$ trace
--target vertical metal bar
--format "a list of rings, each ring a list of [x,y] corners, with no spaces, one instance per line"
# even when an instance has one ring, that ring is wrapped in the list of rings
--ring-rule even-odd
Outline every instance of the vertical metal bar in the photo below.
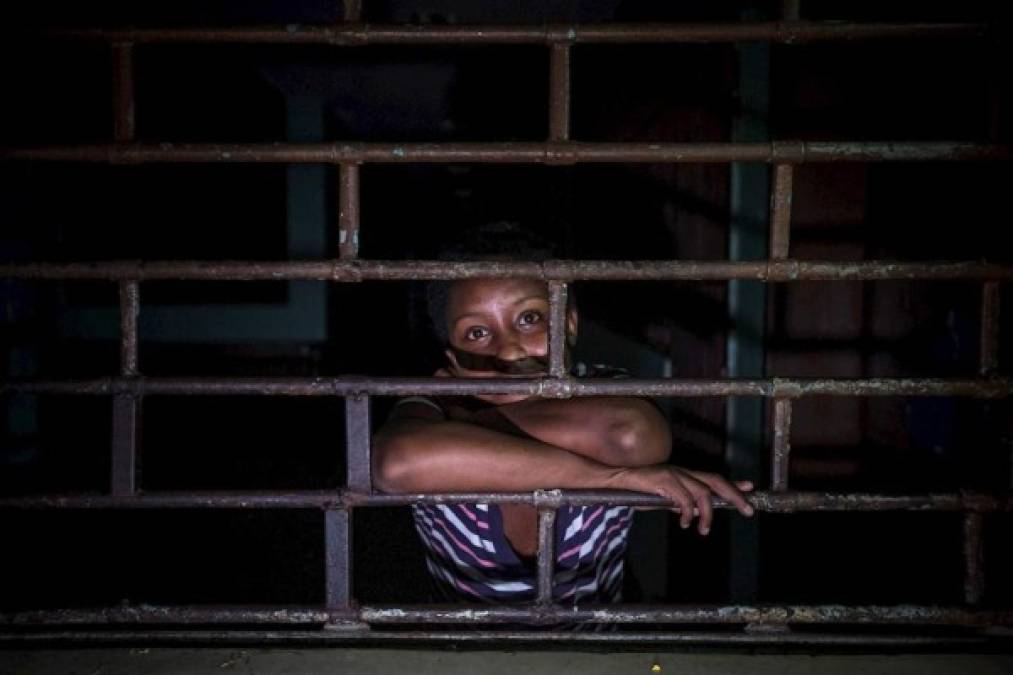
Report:
[[[551,604],[553,587],[555,562],[555,524],[556,512],[553,507],[543,507],[539,509],[538,536],[537,583],[537,603],[542,604]]]
[[[791,209],[793,194],[793,164],[778,164],[775,169],[774,186],[771,196],[770,258],[775,259],[785,259],[789,257]]]
[[[782,0],[782,9],[781,16],[784,21],[796,21],[800,19],[800,6],[801,0]]]
[[[110,483],[110,494],[117,496],[132,495],[136,493],[137,481],[138,444],[140,423],[140,398],[134,394],[124,393],[113,396],[112,419],[112,449]],[[138,373],[138,337],[139,285],[137,281],[120,282],[121,340],[120,344],[121,360],[120,372],[125,377],[135,377]]]
[[[772,462],[771,489],[775,491],[787,490],[789,479],[790,440],[792,411],[792,399],[779,398],[774,401],[774,428]]]
[[[339,250],[341,259],[353,259],[358,257],[360,221],[360,168],[358,164],[340,164],[339,207]]]
[[[549,134],[550,140],[559,141],[568,140],[570,136],[571,76],[570,44],[556,43],[551,45],[550,52],[549,105]]]
[[[117,394],[113,396],[112,429],[111,494],[115,496],[130,496],[136,494],[137,484],[137,449],[140,425],[139,420],[140,407],[138,397],[131,394]]]
[[[346,23],[357,23],[361,21],[362,4],[362,0],[343,0],[343,18]]]
[[[983,539],[984,519],[983,514],[975,512],[965,513],[963,526],[965,566],[965,602],[970,605],[980,604],[984,596],[985,583],[984,574],[984,544]]]
[[[729,261],[769,260],[771,185],[770,167],[764,164],[736,162],[730,166],[730,223],[728,239]],[[730,281],[727,286],[729,331],[726,346],[727,377],[763,377],[765,364],[767,286],[760,282],[741,279]],[[737,91],[741,110],[732,120],[731,140],[735,142],[768,142],[770,138],[767,122],[770,106],[770,44],[744,43],[736,46],[738,73]],[[726,401],[726,460],[732,478],[758,483],[762,480],[765,430],[768,426],[764,401],[756,398],[730,396]],[[754,602],[759,592],[760,531],[757,519],[731,518],[729,536],[736,553],[729,561],[728,578],[730,597],[735,602]],[[748,10],[740,13],[740,18],[745,21],[765,19],[761,11]]]
[[[346,397],[345,401],[346,405],[347,475],[347,486],[352,492],[368,493],[372,492],[371,477],[370,400],[368,395],[360,394]]]
[[[347,609],[351,606],[352,592],[351,525],[350,513],[347,509],[340,508],[325,510],[325,571],[326,605],[329,610]]]
[[[135,120],[135,105],[133,47],[133,43],[120,43],[112,45],[113,93],[114,126],[113,130],[114,140],[124,142],[134,140],[136,135]]]
[[[999,281],[988,281],[983,284],[981,311],[981,326],[979,364],[979,372],[983,375],[994,374],[998,368],[1000,295]]]
[[[550,46],[548,113],[549,140],[559,142],[570,140],[571,96],[571,49],[569,44],[553,42]],[[572,257],[573,241],[572,203],[574,191],[573,167],[558,167],[552,171],[550,182],[552,197],[549,204],[548,223],[554,227],[559,227],[563,234],[563,244],[562,251],[565,256]]]
[[[139,284],[136,280],[119,282],[120,302],[121,354],[121,375],[130,377],[138,374],[138,328],[139,306]]]
[[[554,281],[549,281],[550,320],[549,325],[549,369],[551,377],[563,377],[566,372],[565,356],[566,342],[566,320],[568,289],[566,282]]]

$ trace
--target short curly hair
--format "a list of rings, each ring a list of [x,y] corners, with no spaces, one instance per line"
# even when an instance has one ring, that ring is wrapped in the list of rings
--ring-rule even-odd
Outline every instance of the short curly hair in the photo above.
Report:
[[[513,222],[501,221],[487,224],[465,231],[462,236],[442,249],[438,255],[438,261],[487,261],[542,262],[556,257],[556,248],[537,234]],[[438,280],[429,282],[426,287],[427,310],[435,335],[445,345],[449,340],[446,324],[446,313],[449,290],[453,281]]]

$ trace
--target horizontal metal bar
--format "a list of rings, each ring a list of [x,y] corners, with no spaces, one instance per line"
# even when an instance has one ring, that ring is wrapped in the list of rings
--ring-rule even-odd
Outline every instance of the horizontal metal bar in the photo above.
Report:
[[[987,33],[986,25],[969,23],[853,23],[786,21],[780,22],[659,24],[632,23],[620,24],[475,25],[411,26],[387,25],[287,25],[240,28],[75,29],[48,31],[44,36],[51,38],[113,42],[164,43],[300,44],[333,46],[465,44],[648,43],[697,43],[770,41],[789,45],[808,42],[914,38],[927,39],[948,39],[981,37]]]
[[[532,606],[528,607],[475,605],[467,608],[457,606],[440,609],[429,608],[414,610],[398,607],[364,607],[358,613],[360,620],[372,624],[432,623],[488,623],[530,621],[549,624],[563,622],[607,623],[738,624],[771,625],[806,624],[864,624],[984,626],[1007,625],[1013,623],[1013,610],[973,610],[963,607],[905,605],[889,606],[799,605],[750,606],[746,605],[712,606],[601,605],[594,607]]]
[[[289,396],[345,396],[365,394],[380,396],[510,394],[527,394],[544,398],[564,398],[588,396],[692,397],[715,396],[755,396],[791,399],[814,396],[907,396],[911,397],[942,396],[1001,398],[1013,395],[1013,377],[968,378],[726,378],[720,379],[634,378],[615,379],[593,378],[507,378],[493,379],[336,376],[332,377],[234,377],[204,378],[112,377],[89,380],[0,380],[0,394],[9,392],[87,395],[244,395]]]
[[[423,643],[467,642],[476,643],[610,643],[635,644],[854,646],[946,648],[980,646],[996,643],[999,639],[982,636],[953,635],[869,634],[800,633],[791,631],[768,633],[688,631],[616,632],[583,632],[548,630],[516,631],[465,631],[297,630],[162,630],[147,630],[57,631],[49,630],[0,633],[0,644],[16,645],[23,644],[66,645],[86,643],[90,645],[143,644],[287,644],[308,645],[356,642],[375,643],[398,642]]]
[[[719,281],[738,279],[772,282],[911,280],[944,281],[969,280],[1013,280],[1013,265],[965,261],[904,262],[884,261],[847,262],[782,260],[732,262],[718,261],[647,261],[555,260],[542,263],[481,261],[452,263],[431,261],[340,260],[317,261],[107,261],[60,263],[0,263],[0,277],[45,280],[193,280],[210,281],[315,280],[341,282],[430,280],[451,280],[487,277],[540,279],[550,281]]]
[[[29,160],[126,164],[155,163],[309,163],[336,164],[369,163],[511,163],[534,164],[620,163],[719,163],[742,162],[806,163],[843,162],[1008,160],[1013,156],[1013,149],[1007,146],[960,142],[844,142],[788,141],[745,143],[621,143],[564,141],[545,142],[351,143],[121,143],[13,148],[0,148],[0,160]]]
[[[378,606],[334,612],[321,607],[175,606],[134,606],[85,609],[67,608],[0,613],[0,626],[141,625],[319,625],[337,622],[361,622],[380,625],[442,623],[489,624],[525,622],[548,625],[559,623],[624,624],[654,623],[677,624],[827,625],[837,624],[886,625],[929,625],[983,627],[1013,624],[1013,610],[980,610],[961,607],[911,605],[876,606],[816,605],[774,605],[760,606],[738,605],[620,605],[579,606],[477,605]]]
[[[672,503],[659,496],[630,492],[598,490],[584,491],[541,490],[536,492],[427,494],[367,494],[344,491],[301,491],[248,493],[206,492],[150,493],[134,496],[89,495],[43,495],[0,498],[0,509],[163,509],[214,508],[235,509],[328,509],[344,507],[389,507],[420,503],[440,504],[459,503],[514,503],[556,508],[567,505],[624,504],[642,507],[668,508]],[[830,511],[843,512],[894,511],[952,512],[1013,512],[1013,495],[1000,496],[981,493],[892,495],[864,493],[792,492],[754,492],[747,497],[758,511],[777,513]],[[715,508],[731,508],[725,501],[716,498],[712,500]]]

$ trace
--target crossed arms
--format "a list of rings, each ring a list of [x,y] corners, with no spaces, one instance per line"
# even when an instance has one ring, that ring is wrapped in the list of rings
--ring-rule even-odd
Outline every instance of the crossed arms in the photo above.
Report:
[[[564,400],[529,399],[472,412],[459,405],[449,405],[446,416],[425,403],[409,402],[399,405],[374,438],[373,473],[377,488],[392,493],[441,492],[506,492],[556,488],[569,489],[617,489],[655,494],[669,499],[680,516],[680,524],[687,529],[697,514],[700,534],[708,533],[713,515],[711,497],[715,495],[728,501],[747,517],[754,512],[742,493],[753,487],[747,483],[731,484],[721,476],[665,464],[671,452],[672,439],[667,421],[651,403],[641,399],[617,397],[584,397]]]

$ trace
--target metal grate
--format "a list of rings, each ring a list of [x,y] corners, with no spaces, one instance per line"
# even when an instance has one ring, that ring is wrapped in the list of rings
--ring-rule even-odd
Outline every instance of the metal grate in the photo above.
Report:
[[[3,509],[227,508],[232,509],[322,509],[325,515],[326,597],[318,607],[131,607],[29,611],[0,615],[4,639],[286,640],[333,641],[386,639],[590,641],[734,643],[864,644],[936,642],[909,632],[901,636],[791,632],[789,627],[851,625],[987,628],[1013,624],[1013,611],[983,609],[983,513],[1013,510],[1013,498],[979,494],[892,495],[790,491],[788,483],[793,400],[809,396],[920,396],[1009,397],[1013,379],[997,376],[1000,283],[1013,277],[1012,266],[967,261],[927,263],[798,261],[789,258],[794,167],[802,163],[1009,160],[1013,151],[1006,146],[958,143],[771,142],[767,143],[590,143],[570,138],[571,49],[575,44],[680,43],[767,41],[789,45],[817,41],[984,38],[988,27],[976,24],[847,24],[792,21],[737,24],[659,25],[401,27],[360,24],[361,5],[346,2],[345,25],[217,29],[80,30],[55,32],[59,39],[106,42],[112,49],[114,144],[0,150],[3,160],[111,163],[322,163],[339,165],[339,258],[320,262],[217,262],[171,261],[0,265],[0,278],[118,281],[120,290],[121,366],[118,376],[85,381],[11,381],[0,383],[0,391],[112,396],[113,400],[112,466],[109,495],[50,495],[0,499]],[[560,398],[595,395],[654,396],[760,396],[774,399],[771,490],[749,497],[757,510],[782,513],[809,511],[957,511],[964,514],[965,606],[640,606],[562,607],[551,602],[554,509],[569,504],[665,505],[661,497],[603,491],[449,495],[385,495],[372,492],[370,470],[370,401],[372,396],[527,393]],[[136,144],[133,45],[195,43],[357,46],[364,45],[546,45],[549,53],[549,137],[544,143],[412,143]],[[734,280],[774,282],[905,279],[981,281],[982,286],[979,378],[822,378],[574,380],[563,368],[564,320],[568,282],[580,280]],[[323,280],[335,282],[471,278],[523,276],[547,281],[550,289],[550,377],[539,381],[345,377],[313,378],[147,378],[138,367],[139,283],[154,280]],[[359,260],[360,167],[364,163],[443,163],[447,162],[524,164],[762,162],[775,165],[771,204],[770,260],[748,262],[644,261],[550,261],[538,264],[516,263]],[[346,400],[348,479],[344,490],[246,493],[140,493],[136,480],[140,399],[149,394],[338,396]],[[420,503],[483,502],[532,504],[539,510],[538,599],[534,604],[505,607],[358,607],[351,590],[351,511],[356,508]],[[564,622],[653,625],[651,632],[593,633],[382,630],[395,624],[553,624]],[[688,631],[685,626],[732,627],[724,632]]]

